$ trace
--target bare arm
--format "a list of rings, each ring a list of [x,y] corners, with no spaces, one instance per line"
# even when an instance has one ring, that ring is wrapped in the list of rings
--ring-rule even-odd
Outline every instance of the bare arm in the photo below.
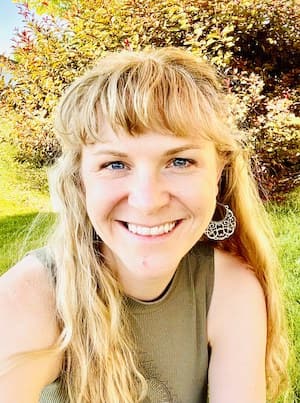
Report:
[[[210,403],[266,403],[265,367],[266,329],[266,310],[264,294],[261,285],[253,273],[242,263],[237,259],[222,252],[217,251],[215,261],[215,284],[208,319],[208,336],[212,351],[209,372]]]
[[[11,269],[0,278],[0,369],[4,364],[7,358],[16,353],[49,347],[54,343],[59,333],[55,318],[54,297],[46,271],[35,257],[28,256]],[[0,403],[37,403],[41,392],[44,387],[56,379],[60,371],[62,356],[48,356],[36,359],[30,359],[14,368],[0,377]]]

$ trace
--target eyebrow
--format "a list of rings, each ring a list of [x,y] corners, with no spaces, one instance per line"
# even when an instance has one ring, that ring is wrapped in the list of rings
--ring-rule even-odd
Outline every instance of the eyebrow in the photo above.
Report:
[[[178,147],[168,150],[164,153],[163,152],[163,156],[171,156],[187,150],[196,150],[204,148],[200,145],[190,144],[189,144],[182,146]],[[97,150],[92,154],[97,155],[110,155],[122,158],[128,157],[128,154],[114,150],[106,149],[108,150]]]

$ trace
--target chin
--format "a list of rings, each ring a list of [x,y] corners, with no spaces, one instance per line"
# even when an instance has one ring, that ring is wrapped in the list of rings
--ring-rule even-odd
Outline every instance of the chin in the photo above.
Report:
[[[174,273],[180,262],[183,256],[184,255],[174,256],[170,259],[169,253],[166,257],[159,255],[156,256],[152,254],[150,255],[142,255],[130,260],[126,259],[123,263],[123,267],[126,267],[128,272],[132,273],[132,275],[135,275],[139,278],[143,278],[147,279],[163,277],[167,276]]]

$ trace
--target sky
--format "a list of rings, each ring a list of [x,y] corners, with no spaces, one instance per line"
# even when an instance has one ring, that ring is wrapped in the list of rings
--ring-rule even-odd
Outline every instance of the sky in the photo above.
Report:
[[[22,21],[22,17],[18,13],[18,9],[15,3],[10,0],[0,0],[0,54],[4,54],[8,57],[11,52],[10,48],[12,44],[11,40],[13,36],[14,29],[17,27],[21,29],[23,25]]]

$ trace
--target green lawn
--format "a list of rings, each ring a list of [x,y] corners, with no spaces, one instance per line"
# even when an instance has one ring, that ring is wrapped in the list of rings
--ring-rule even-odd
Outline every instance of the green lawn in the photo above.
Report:
[[[280,205],[270,204],[268,210],[269,211],[278,243],[279,256],[283,272],[283,285],[289,323],[290,337],[295,351],[291,368],[291,375],[293,386],[292,386],[294,393],[288,401],[288,403],[300,403],[300,335],[300,230],[300,188],[290,194],[288,201]]]
[[[0,119],[0,186],[1,190],[0,197],[0,273],[4,271],[25,253],[24,244],[26,244],[26,249],[31,249],[39,246],[47,230],[53,221],[54,215],[50,213],[50,204],[46,182],[46,171],[34,169],[29,164],[20,164],[14,161],[15,150],[7,141],[11,126],[9,122]],[[288,315],[291,338],[295,347],[296,360],[300,363],[300,252],[300,193],[299,189],[288,196],[288,201],[280,205],[269,204],[268,208],[278,242],[278,249],[284,275],[283,285]],[[292,386],[292,392],[286,403],[300,403],[300,375],[296,363],[293,363],[291,368]],[[34,225],[34,230],[28,238],[28,230],[37,220],[38,225]]]
[[[50,204],[46,182],[46,172],[44,169],[36,170],[28,164],[20,164],[15,161],[15,151],[8,141],[11,128],[11,124],[8,120],[0,119],[0,186],[1,190],[0,195],[0,273],[8,267],[18,258],[24,253],[23,246],[25,235],[33,221],[40,212],[39,219],[44,221],[38,232],[33,235],[28,241],[28,247],[34,247],[39,244],[39,241],[46,227],[50,223],[51,217],[49,214],[50,208]]]

